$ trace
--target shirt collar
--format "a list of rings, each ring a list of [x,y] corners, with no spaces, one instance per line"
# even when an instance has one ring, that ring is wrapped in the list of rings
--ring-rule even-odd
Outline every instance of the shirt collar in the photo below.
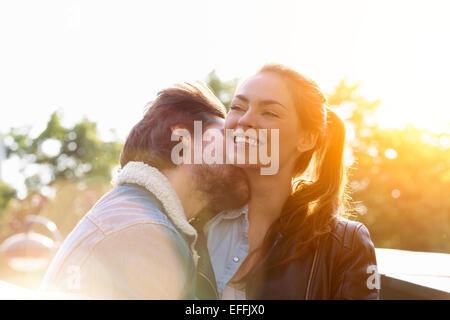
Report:
[[[220,224],[221,221],[226,220],[242,219],[243,216],[243,219],[244,229],[246,233],[248,230],[249,223],[248,218],[248,204],[238,209],[223,211],[218,214],[207,222],[203,227],[203,231],[207,234],[207,231],[210,227],[212,225]]]
[[[219,215],[220,218],[223,219],[227,220],[234,219],[241,217],[243,214],[248,220],[248,204],[247,204],[242,207],[238,209],[225,211],[221,212]]]

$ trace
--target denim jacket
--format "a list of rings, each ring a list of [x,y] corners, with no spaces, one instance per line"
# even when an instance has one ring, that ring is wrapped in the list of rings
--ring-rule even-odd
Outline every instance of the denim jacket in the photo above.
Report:
[[[196,235],[186,234],[169,215],[163,202],[146,188],[132,183],[123,183],[104,195],[81,220],[65,240],[48,268],[41,286],[41,290],[62,293],[71,298],[108,299],[194,299],[196,252],[192,250],[192,243],[195,242]]]

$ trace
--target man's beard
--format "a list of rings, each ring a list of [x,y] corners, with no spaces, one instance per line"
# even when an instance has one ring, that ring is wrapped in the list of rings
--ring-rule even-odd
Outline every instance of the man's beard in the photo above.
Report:
[[[194,180],[199,191],[205,195],[207,202],[207,209],[210,214],[216,214],[226,210],[238,209],[244,206],[249,201],[250,195],[250,186],[248,178],[243,169],[237,167],[232,165],[217,165],[219,164],[207,165],[203,164],[201,165],[194,165],[192,171]]]

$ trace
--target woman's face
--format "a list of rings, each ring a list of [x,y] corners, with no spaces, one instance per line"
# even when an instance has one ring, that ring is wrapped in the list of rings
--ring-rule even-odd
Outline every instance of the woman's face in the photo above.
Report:
[[[271,138],[271,129],[276,129],[279,133],[279,165],[280,169],[287,166],[293,166],[299,154],[298,146],[298,142],[300,134],[300,128],[299,119],[295,107],[293,99],[285,80],[275,73],[269,72],[261,72],[247,79],[238,89],[235,96],[232,101],[230,109],[225,122],[225,129],[244,130],[255,129],[257,133],[261,129],[267,129],[267,141],[257,141],[258,144],[263,143],[267,144],[267,150],[273,150],[271,144],[278,142]],[[234,140],[236,149],[238,145],[244,145],[247,150],[256,147],[255,142],[249,141],[250,143],[244,139]]]

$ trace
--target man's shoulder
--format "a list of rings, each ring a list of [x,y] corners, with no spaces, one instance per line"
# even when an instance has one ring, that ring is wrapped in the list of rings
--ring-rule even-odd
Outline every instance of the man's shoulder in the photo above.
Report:
[[[145,189],[136,185],[130,184],[125,184],[114,188],[104,195],[85,216],[88,219],[105,235],[111,234],[138,224],[151,224],[160,225],[168,228],[175,232],[177,232],[172,223],[164,212],[163,206],[155,196]]]
[[[44,288],[53,283],[60,285],[59,277],[64,277],[71,266],[81,266],[96,251],[96,258],[102,255],[107,255],[115,251],[110,248],[114,248],[120,251],[118,244],[127,247],[127,251],[134,250],[130,255],[140,251],[156,238],[170,246],[185,249],[187,246],[180,235],[164,213],[163,209],[156,199],[146,190],[133,185],[122,185],[114,188],[104,195],[82,219],[66,238],[55,256],[46,274],[43,284]]]

